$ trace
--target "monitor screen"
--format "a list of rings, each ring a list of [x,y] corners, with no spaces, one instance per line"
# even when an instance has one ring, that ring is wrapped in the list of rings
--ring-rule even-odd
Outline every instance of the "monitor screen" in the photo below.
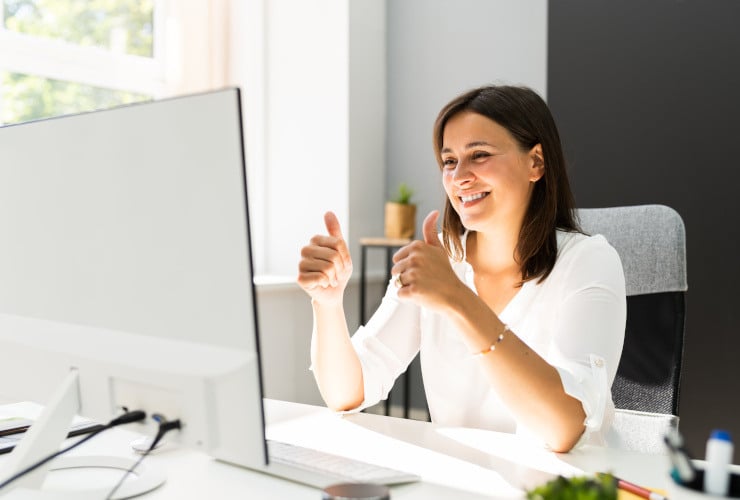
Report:
[[[21,124],[0,128],[0,312],[150,335],[198,341],[207,338],[210,343],[256,349],[252,326],[255,320],[241,122],[238,89],[221,91],[135,104],[112,109]]]

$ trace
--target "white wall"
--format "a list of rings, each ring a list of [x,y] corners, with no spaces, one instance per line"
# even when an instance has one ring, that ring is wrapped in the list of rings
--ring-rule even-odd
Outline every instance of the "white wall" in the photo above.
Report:
[[[266,272],[272,274],[295,274],[300,245],[323,226],[322,213],[332,207],[346,224],[348,213],[348,131],[349,125],[348,0],[275,0],[266,3],[267,95],[266,123],[267,137],[264,213],[256,213],[256,217],[267,216],[266,241],[270,246],[266,253]],[[303,232],[306,238],[295,238]]]
[[[350,82],[349,91],[349,204],[350,222],[349,241],[353,243],[351,250],[355,264],[355,272],[359,271],[359,248],[356,243],[362,236],[378,236],[383,234],[383,215],[386,168],[385,160],[386,154],[385,134],[386,118],[386,9],[384,1],[372,0],[350,0],[349,67]],[[373,256],[368,255],[368,260],[372,262],[371,268],[377,268],[376,260],[372,260]]]
[[[323,214],[328,210],[334,211],[339,218],[349,242],[354,243],[364,234],[377,234],[385,184],[384,172],[385,72],[385,3],[373,0],[271,0],[264,3],[266,21],[264,27],[265,81],[264,98],[265,128],[263,165],[257,197],[261,198],[253,215],[265,246],[257,250],[259,272],[272,275],[295,276],[300,248],[313,234],[324,231]]]
[[[323,213],[330,209],[338,214],[354,260],[355,275],[347,290],[345,304],[350,330],[356,329],[359,322],[358,274],[360,267],[359,237],[382,235],[385,180],[385,86],[386,82],[385,23],[385,2],[376,0],[271,0],[262,2],[267,15],[264,27],[265,81],[265,126],[264,173],[251,177],[257,180],[250,193],[253,207],[265,206],[252,211],[255,240],[265,246],[258,250],[263,277],[258,280],[258,305],[266,393],[268,397],[320,404],[320,396],[308,368],[312,318],[309,297],[293,283],[302,246],[317,232],[324,232]],[[381,261],[373,254],[368,302],[379,301],[384,284],[375,277]]]

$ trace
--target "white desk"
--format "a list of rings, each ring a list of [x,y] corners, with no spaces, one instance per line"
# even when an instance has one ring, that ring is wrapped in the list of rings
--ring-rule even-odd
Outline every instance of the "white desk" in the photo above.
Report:
[[[662,455],[648,455],[595,447],[586,447],[570,454],[555,454],[522,442],[513,435],[480,430],[443,428],[435,424],[363,413],[340,416],[324,408],[266,399],[268,437],[403,469],[422,475],[423,482],[392,487],[392,499],[477,499],[521,496],[521,489],[546,481],[551,474],[608,471],[637,483],[660,488],[668,487],[667,458]],[[296,500],[322,498],[319,490],[220,462],[198,452],[172,446],[150,455],[144,462],[161,466],[168,474],[164,486],[140,498],[148,500],[169,499],[199,499],[288,498]],[[128,444],[137,435],[129,431],[115,429],[104,433],[72,452],[79,455],[102,454],[135,457]],[[79,489],[79,472],[72,483]]]

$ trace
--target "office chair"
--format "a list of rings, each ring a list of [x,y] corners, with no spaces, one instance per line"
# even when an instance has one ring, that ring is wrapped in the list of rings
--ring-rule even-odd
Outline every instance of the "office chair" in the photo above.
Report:
[[[617,441],[611,444],[642,451],[658,451],[663,448],[662,437],[668,426],[678,425],[678,415],[685,318],[685,293],[687,289],[685,235],[684,224],[679,214],[669,207],[661,205],[641,205],[636,206],[576,210],[582,229],[588,234],[602,234],[618,252],[624,269],[627,299],[627,318],[623,353],[612,388],[612,395],[617,410],[613,427],[619,435]]]

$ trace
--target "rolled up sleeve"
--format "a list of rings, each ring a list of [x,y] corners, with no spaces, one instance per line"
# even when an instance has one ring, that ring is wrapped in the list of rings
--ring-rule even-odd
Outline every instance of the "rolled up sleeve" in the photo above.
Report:
[[[615,377],[623,346],[626,317],[626,304],[624,278],[621,262],[617,253],[601,236],[592,238],[573,258],[568,269],[568,278],[565,282],[549,352],[548,361],[558,370],[565,392],[581,402],[586,415],[584,439],[595,433],[601,434],[613,411],[611,387]]]
[[[364,401],[350,412],[356,412],[373,405],[387,398],[396,379],[405,371],[418,352],[420,344],[420,308],[414,304],[400,302],[397,297],[395,286],[390,283],[381,304],[365,326],[361,326],[352,337],[351,341],[361,363],[364,386]]]

